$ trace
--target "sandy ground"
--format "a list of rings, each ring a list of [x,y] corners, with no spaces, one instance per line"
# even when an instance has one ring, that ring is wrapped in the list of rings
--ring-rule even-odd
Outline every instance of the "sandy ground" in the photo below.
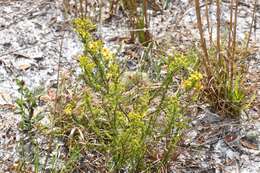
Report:
[[[48,0],[37,1],[29,0],[20,1],[16,0],[0,1],[0,172],[6,173],[11,172],[10,168],[18,158],[16,150],[16,145],[19,138],[19,133],[17,127],[19,120],[19,116],[15,112],[15,99],[19,96],[15,82],[15,78],[23,79],[30,88],[41,87],[45,88],[45,94],[57,84],[57,78],[58,64],[60,64],[62,73],[74,66],[76,62],[75,58],[81,51],[81,45],[74,33],[72,33],[67,21],[64,17],[61,7],[61,3],[56,1]],[[173,165],[173,170],[181,170],[185,168],[184,172],[196,172],[219,170],[234,172],[238,171],[255,173],[260,172],[260,153],[259,149],[248,149],[241,145],[241,139],[246,136],[254,134],[259,142],[260,131],[259,114],[259,104],[249,112],[253,119],[248,120],[243,123],[242,127],[237,127],[235,122],[217,122],[209,131],[205,145],[200,143],[199,152],[197,139],[206,127],[201,125],[201,121],[212,121],[207,112],[203,111],[196,121],[194,120],[193,125],[197,130],[190,130],[187,136],[188,142],[191,148],[184,151],[177,163]],[[198,37],[198,33],[195,27],[196,20],[194,10],[188,1],[175,1],[171,7],[162,14],[154,15],[151,21],[151,32],[159,43],[177,45],[181,44],[188,45]],[[257,14],[257,25],[253,31],[252,40],[257,53],[249,59],[250,82],[256,87],[259,98],[260,94],[260,84],[259,80],[260,68],[260,56],[259,52],[260,42],[260,8]],[[105,40],[107,45],[111,47],[118,44],[113,38],[126,36],[128,32],[126,32],[125,21],[119,17],[110,23],[102,23],[99,27],[98,33]],[[251,19],[252,8],[242,5],[239,12],[238,29],[238,38],[243,39],[243,35],[248,29]],[[236,135],[239,139],[234,143],[238,148],[230,146],[225,139],[229,135]],[[229,15],[223,14],[222,21],[227,21]],[[218,137],[211,131],[215,130],[221,132]],[[217,139],[214,143],[207,143],[208,139]],[[211,9],[213,14],[215,10],[214,7]],[[180,22],[176,26],[176,21]],[[183,50],[187,47],[183,45]]]

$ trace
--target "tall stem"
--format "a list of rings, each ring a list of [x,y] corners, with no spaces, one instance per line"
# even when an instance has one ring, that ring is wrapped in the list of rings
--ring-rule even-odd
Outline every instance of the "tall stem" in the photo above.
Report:
[[[220,18],[221,14],[220,7],[220,0],[218,0],[216,1],[217,5],[217,56],[219,64],[220,62],[220,57],[221,59],[220,52],[220,48],[221,44],[220,41],[221,43],[220,32]]]
[[[234,66],[236,46],[236,34],[237,18],[238,8],[239,0],[236,0],[235,11],[235,16],[234,20],[233,33],[232,39],[233,39],[232,45],[232,49],[231,64],[231,76],[230,81],[231,79],[230,83],[231,81],[231,89],[233,86]]]
[[[228,57],[231,57],[231,52],[230,54],[231,47],[232,37],[233,21],[233,1],[235,0],[231,0],[230,5],[230,16],[229,27],[228,38],[228,42],[227,53]],[[229,62],[227,67],[228,69],[227,68],[230,78],[231,76],[231,69],[230,71],[231,67],[231,60],[228,60],[228,62]]]
[[[211,29],[210,25],[209,14],[209,4],[208,0],[206,0],[206,13],[205,11],[207,20],[208,32],[210,40],[210,46],[212,43],[212,35],[210,27]]]
[[[252,32],[253,24],[255,20],[255,16],[256,12],[257,1],[255,0],[253,13],[252,16],[252,20],[250,25],[250,29],[247,42],[246,45],[246,51],[247,51],[250,40],[250,39]]]
[[[210,74],[209,63],[209,59],[208,55],[207,48],[205,40],[203,33],[202,23],[200,9],[200,4],[199,0],[195,0],[195,5],[197,21],[197,26],[199,30],[200,36],[200,41],[201,45],[204,55],[203,59],[203,63],[205,67],[206,72],[208,77],[210,77],[211,73]]]

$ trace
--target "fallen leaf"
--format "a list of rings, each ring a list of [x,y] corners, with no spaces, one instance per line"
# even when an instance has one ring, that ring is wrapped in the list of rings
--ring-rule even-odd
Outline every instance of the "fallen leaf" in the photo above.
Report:
[[[16,109],[16,105],[14,104],[4,104],[0,105],[0,107],[1,109],[14,110]]]
[[[257,142],[252,139],[251,139],[247,137],[242,137],[240,140],[240,142],[242,145],[243,146],[250,149],[257,150],[258,150],[258,147]]]
[[[226,135],[224,138],[225,142],[230,143],[235,141],[238,137],[237,135],[233,134],[228,134],[230,135]]]
[[[29,69],[31,66],[30,64],[23,64],[19,66],[19,70],[25,71]]]

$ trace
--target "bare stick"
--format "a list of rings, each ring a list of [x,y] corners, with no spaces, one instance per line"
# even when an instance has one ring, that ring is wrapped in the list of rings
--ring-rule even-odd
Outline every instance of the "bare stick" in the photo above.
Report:
[[[256,11],[257,1],[255,0],[253,13],[252,16],[252,20],[250,25],[250,29],[247,42],[246,45],[246,51],[247,51],[251,36],[252,32],[253,24],[256,20],[255,21],[256,14],[255,16]]]
[[[212,44],[212,35],[210,27],[209,13],[209,6],[208,8],[209,5],[208,0],[206,0],[206,15],[208,30],[208,32],[210,40],[210,44]]]
[[[74,1],[75,5],[75,16],[78,17],[78,13],[77,0]]]
[[[217,5],[217,54],[218,62],[220,62],[220,57],[221,59],[220,54],[220,43],[221,45],[220,41],[221,43],[220,32],[220,18],[221,14],[220,9],[220,0],[218,0],[216,1]]]
[[[231,40],[232,42],[231,37],[233,26],[232,27],[233,21],[233,1],[235,0],[231,0],[230,4],[231,2],[230,7],[230,14],[229,29],[228,44],[228,49],[230,49],[231,45]]]
[[[234,20],[233,33],[232,40],[233,38],[232,49],[231,64],[231,80],[230,78],[231,82],[230,80],[231,85],[231,89],[233,87],[233,83],[234,69],[234,64],[233,66],[234,62],[236,45],[236,34],[237,18],[238,8],[239,0],[236,1],[235,10],[235,16]]]
[[[83,0],[79,0],[79,6],[80,4],[79,9],[79,14],[80,12],[79,17],[84,17],[83,4]]]
[[[203,61],[206,71],[208,77],[210,77],[210,71],[209,66],[208,62],[209,64],[209,59],[208,55],[207,48],[205,40],[203,33],[202,24],[200,9],[200,4],[199,0],[195,0],[196,18],[197,16],[197,26],[199,30],[200,36],[201,47],[202,47],[204,54]]]
[[[232,36],[231,38],[233,26],[233,1],[235,0],[231,0],[230,5],[230,16],[229,27],[228,38],[228,42],[227,53],[228,57],[231,57],[231,53],[230,52],[231,48]],[[227,58],[229,62],[228,67],[227,65],[228,71],[230,74],[231,70],[228,69],[231,69],[231,60],[228,59],[230,58]],[[231,74],[228,75],[231,77]]]

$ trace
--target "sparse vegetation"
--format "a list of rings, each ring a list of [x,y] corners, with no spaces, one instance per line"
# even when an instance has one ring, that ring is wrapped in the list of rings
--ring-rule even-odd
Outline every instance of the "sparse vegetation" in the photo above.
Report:
[[[216,29],[217,33],[216,41],[214,43],[212,40],[212,34],[213,33],[209,32],[209,39],[206,39],[203,32],[203,25],[201,19],[201,13],[200,4],[199,0],[195,0],[195,4],[197,20],[197,25],[199,30],[201,47],[203,54],[201,59],[203,68],[205,72],[205,77],[203,81],[204,92],[203,90],[202,96],[206,103],[209,103],[213,110],[224,117],[239,118],[241,111],[247,109],[250,104],[251,100],[245,85],[245,76],[247,67],[244,63],[246,59],[250,52],[247,50],[246,45],[237,44],[237,38],[236,34],[237,26],[238,0],[234,4],[231,0],[230,18],[228,32],[228,38],[225,38],[224,33],[221,33],[221,23],[220,19],[221,15],[221,2],[219,1],[216,2],[217,10],[216,14],[217,18],[217,25]],[[207,45],[206,40],[210,40],[209,44],[211,47]],[[209,19],[207,21],[207,25],[209,26]],[[236,9],[233,12],[233,6]],[[208,13],[206,18],[208,19]]]
[[[183,131],[187,126],[187,119],[185,116],[184,104],[180,104],[180,98],[185,96],[188,92],[194,89],[199,91],[200,87],[201,74],[196,71],[192,72],[189,67],[194,66],[194,59],[185,55],[176,53],[174,57],[165,57],[164,61],[167,68],[167,72],[163,78],[158,81],[153,82],[145,71],[122,71],[115,55],[106,48],[101,40],[94,40],[91,35],[90,31],[94,30],[95,26],[87,19],[78,19],[74,20],[75,29],[84,44],[84,54],[79,57],[79,63],[82,71],[78,79],[80,84],[75,91],[68,96],[70,99],[61,98],[58,106],[60,111],[53,115],[54,128],[50,129],[55,136],[67,136],[63,140],[68,151],[67,155],[66,164],[61,168],[62,172],[72,172],[84,155],[84,153],[93,152],[101,153],[104,160],[103,169],[109,172],[115,172],[126,170],[130,172],[153,171],[159,171],[161,167],[167,168],[170,159],[175,152],[176,144],[180,141]],[[190,77],[183,77],[183,85],[177,84],[173,77],[184,72],[191,73]],[[164,146],[161,150],[158,145]]]
[[[222,1],[216,0],[216,27],[210,19],[209,14],[211,4],[206,0],[205,9],[205,19],[203,23],[201,5],[199,0],[194,0],[198,31],[200,36],[200,48],[190,48],[182,52],[174,50],[169,54],[161,50],[156,50],[156,60],[152,51],[157,44],[149,31],[148,0],[114,0],[109,2],[109,21],[119,8],[127,18],[131,43],[139,42],[138,46],[142,48],[142,57],[136,69],[130,71],[126,66],[126,61],[122,60],[117,53],[108,48],[103,39],[97,36],[97,27],[95,23],[102,22],[102,9],[105,5],[100,2],[95,10],[99,9],[98,20],[88,17],[90,4],[87,0],[76,1],[73,7],[68,0],[63,0],[66,15],[74,14],[71,22],[73,30],[81,41],[84,53],[77,57],[78,66],[74,71],[70,71],[70,77],[58,79],[58,86],[55,98],[48,103],[48,119],[51,123],[45,125],[41,121],[45,116],[35,111],[40,105],[39,91],[31,91],[23,81],[16,80],[21,96],[16,102],[21,120],[19,124],[19,131],[21,135],[18,146],[20,160],[15,166],[15,172],[32,172],[73,173],[90,171],[95,172],[167,172],[180,153],[178,147],[182,143],[186,130],[190,128],[190,107],[200,103],[209,105],[213,112],[225,118],[239,118],[242,112],[250,107],[253,97],[249,93],[245,83],[247,68],[244,61],[250,53],[249,43],[256,11],[256,2],[252,18],[251,29],[243,44],[238,42],[236,33],[238,13],[238,1],[231,0],[229,25],[227,26],[228,33],[222,33],[221,12]],[[39,135],[45,139],[47,144],[43,152],[38,139]],[[162,9],[168,8],[170,1],[164,0]],[[216,38],[214,41],[213,30],[216,29]],[[207,30],[208,37],[204,36]]]

